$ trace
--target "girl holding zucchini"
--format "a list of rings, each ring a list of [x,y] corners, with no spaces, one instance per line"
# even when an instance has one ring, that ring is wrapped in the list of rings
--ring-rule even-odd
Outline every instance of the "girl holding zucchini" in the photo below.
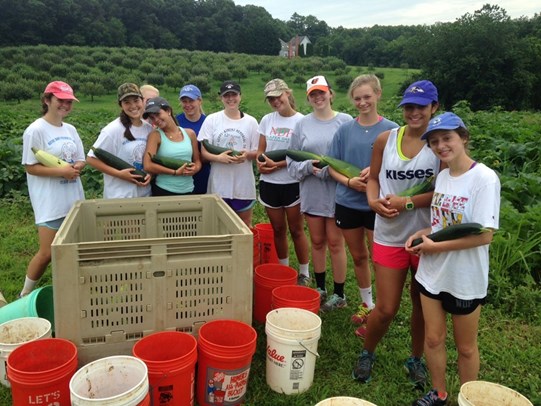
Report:
[[[104,183],[103,198],[128,198],[149,196],[151,191],[150,184],[151,176],[141,172],[143,168],[143,157],[148,135],[152,129],[151,125],[142,119],[144,107],[143,102],[143,97],[138,86],[132,83],[125,83],[118,87],[118,103],[121,108],[120,116],[102,129],[98,138],[87,155],[88,164],[103,173]],[[97,157],[100,151],[105,151],[101,159]],[[98,154],[93,150],[99,148]]]
[[[364,336],[367,316],[374,307],[372,296],[371,277],[369,263],[369,247],[372,243],[375,218],[375,213],[369,207],[366,195],[366,187],[369,173],[372,148],[377,136],[383,132],[399,126],[397,124],[379,115],[377,109],[378,102],[381,97],[382,91],[379,79],[372,74],[358,76],[351,83],[348,94],[359,114],[355,120],[347,122],[340,127],[333,139],[330,150],[328,155],[358,166],[362,171],[351,178],[342,174],[330,167],[328,172],[337,181],[336,196],[336,209],[335,216],[337,225],[341,230],[347,244],[352,257],[361,300],[361,304],[358,311],[352,317],[353,322],[361,325],[354,333],[360,337]]]
[[[308,241],[304,231],[304,221],[300,211],[299,182],[288,174],[285,152],[288,148],[296,123],[302,119],[303,115],[296,110],[292,91],[283,79],[273,79],[267,83],[264,89],[265,98],[274,111],[264,116],[259,125],[259,144],[257,165],[260,173],[259,190],[260,194],[259,201],[263,204],[273,229],[275,246],[280,263],[284,265],[289,265],[289,250],[287,236],[287,228],[290,232],[299,264],[298,284],[306,286],[310,285]]]
[[[161,97],[157,97],[148,100],[143,115],[145,119],[149,119],[156,128],[149,134],[144,157],[144,169],[149,173],[156,176],[152,186],[152,196],[181,195],[192,194],[194,187],[193,176],[201,169],[201,163],[195,131],[189,129],[185,129],[179,126],[172,109],[167,100]]]
[[[42,116],[27,127],[23,135],[23,146],[22,163],[25,168],[30,199],[34,213],[39,239],[39,249],[29,263],[24,284],[19,296],[24,296],[30,293],[39,281],[51,260],[51,244],[65,217],[75,202],[85,198],[80,176],[85,164],[83,144],[75,127],[63,121],[72,110],[73,101],[77,101],[69,84],[56,80],[47,85],[41,98],[42,108]],[[39,160],[39,154],[42,150],[54,159],[48,162]]]
[[[302,161],[296,161],[288,156],[287,165],[289,174],[300,182],[301,211],[305,216],[310,235],[312,259],[317,289],[322,303],[321,310],[326,312],[347,306],[344,288],[346,278],[347,260],[343,236],[335,221],[335,197],[336,181],[329,176],[328,166],[321,167],[318,160],[309,159]],[[352,116],[334,111],[332,107],[333,93],[329,84],[324,76],[315,76],[307,81],[307,98],[314,111],[298,121],[291,139],[290,149],[295,150],[306,151],[319,155],[326,155],[336,131],[343,124],[352,120]],[[327,247],[329,249],[334,281],[334,293],[327,299],[326,280]]]
[[[421,293],[421,301],[425,324],[425,353],[434,388],[423,397],[414,402],[413,406],[445,405],[447,397],[445,375],[447,355],[445,345],[447,331],[446,316],[451,313],[455,343],[458,354],[458,368],[460,384],[477,379],[479,368],[479,353],[477,339],[481,307],[485,302],[488,284],[489,258],[488,252],[493,233],[499,226],[500,183],[496,173],[481,163],[477,163],[467,154],[467,146],[470,136],[462,120],[454,114],[448,112],[433,118],[422,137],[438,158],[449,166],[438,175],[430,208],[431,226],[418,231],[408,238],[404,248],[411,254],[420,255],[419,267],[415,277]],[[419,243],[413,241],[419,238],[423,240]]]
[[[431,118],[438,108],[438,91],[431,81],[423,80],[414,83],[407,87],[400,104],[406,126],[381,133],[374,142],[369,175],[366,192],[369,206],[376,214],[372,252],[372,259],[374,264],[377,295],[376,305],[368,317],[363,349],[353,369],[353,378],[362,382],[368,382],[371,378],[372,368],[374,364],[376,347],[388,330],[399,308],[403,289],[410,269],[413,277],[418,265],[418,257],[405,250],[404,245],[409,236],[415,231],[430,224],[429,206],[432,195],[431,191],[414,195],[413,191],[402,196],[405,189],[418,187],[440,171],[440,161],[421,138],[426,129]],[[416,286],[413,282],[410,287],[410,296],[412,301],[411,328],[412,343],[411,354],[405,363],[410,381],[418,388],[424,388],[427,376],[426,367],[422,360],[424,336],[424,325],[419,293]]]
[[[224,81],[221,86],[219,92],[224,110],[208,115],[204,122],[198,135],[198,140],[202,142],[202,157],[211,163],[208,187],[208,193],[214,193],[220,196],[250,228],[252,224],[252,213],[256,200],[255,178],[251,161],[256,160],[259,137],[258,126],[256,119],[240,110],[241,94],[241,89],[239,84],[233,81]]]

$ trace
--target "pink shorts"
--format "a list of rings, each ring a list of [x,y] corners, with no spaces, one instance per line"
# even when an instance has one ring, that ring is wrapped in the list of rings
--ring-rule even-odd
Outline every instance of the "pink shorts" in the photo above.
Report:
[[[394,247],[382,245],[374,242],[372,246],[372,258],[373,262],[385,267],[398,270],[411,268],[415,270],[417,269],[419,262],[419,256],[408,253],[404,247]]]

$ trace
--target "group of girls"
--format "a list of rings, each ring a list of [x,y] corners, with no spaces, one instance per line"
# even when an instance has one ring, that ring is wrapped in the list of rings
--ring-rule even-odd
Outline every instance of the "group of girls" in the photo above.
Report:
[[[90,150],[85,161],[104,174],[104,198],[217,192],[247,225],[251,225],[257,190],[251,162],[255,160],[260,173],[259,198],[273,227],[279,262],[289,265],[288,229],[291,235],[299,265],[298,284],[311,285],[308,241],[304,232],[304,219],[308,227],[316,289],[320,295],[322,312],[346,307],[345,284],[347,267],[346,244],[352,257],[362,306],[352,319],[362,325],[355,332],[364,339],[363,349],[352,371],[353,379],[368,383],[376,359],[375,350],[399,309],[401,294],[411,269],[411,355],[405,363],[411,382],[424,389],[428,373],[421,358],[424,351],[434,388],[412,404],[421,406],[446,405],[445,366],[446,313],[452,317],[461,383],[477,378],[479,367],[477,335],[481,306],[486,299],[488,279],[488,247],[494,230],[498,228],[500,182],[493,171],[468,156],[469,133],[461,119],[452,113],[434,116],[439,107],[437,89],[429,80],[414,82],[405,91],[400,105],[405,125],[401,126],[378,115],[377,105],[382,92],[379,80],[373,75],[362,75],[352,82],[348,94],[359,114],[356,118],[333,110],[334,91],[325,76],[315,76],[306,83],[306,98],[313,111],[305,116],[297,112],[292,91],[281,78],[267,82],[263,94],[273,111],[259,122],[240,109],[241,89],[237,82],[225,81],[219,91],[224,110],[204,116],[200,90],[192,84],[182,88],[179,96],[184,112],[176,117],[170,104],[155,91],[144,104],[142,91],[134,84],[124,84],[117,89],[121,116],[103,128],[94,146],[110,152],[149,174],[143,180],[129,169],[119,171],[101,161]],[[32,290],[50,261],[52,240],[73,202],[85,198],[79,176],[85,164],[83,146],[75,128],[64,121],[76,99],[70,86],[62,82],[50,82],[42,96],[43,116],[28,127],[23,136],[23,157],[41,248],[30,262],[21,296]],[[301,150],[346,161],[360,168],[358,176],[349,177],[315,160],[272,160],[264,154],[279,149]],[[434,242],[426,236],[450,224],[479,222],[488,232],[445,242]],[[48,168],[38,163],[30,148],[34,147],[54,154],[72,164],[61,168]],[[436,176],[435,190],[414,196],[400,196],[401,191]],[[179,158],[192,162],[172,169],[153,162],[151,155]],[[326,279],[327,249],[330,254],[334,293],[328,296]],[[374,264],[377,301],[372,296],[369,257]],[[203,142],[225,149],[220,153],[208,151]],[[422,244],[411,247],[414,238],[422,238]]]

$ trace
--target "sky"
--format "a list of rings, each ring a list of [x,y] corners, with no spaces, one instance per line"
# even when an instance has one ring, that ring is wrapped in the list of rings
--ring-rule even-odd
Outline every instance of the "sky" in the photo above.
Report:
[[[534,0],[501,0],[496,3],[489,0],[478,1],[466,0],[378,0],[367,1],[363,0],[233,0],[235,4],[242,5],[251,4],[265,8],[273,17],[287,22],[295,12],[302,16],[314,15],[319,21],[324,21],[331,27],[359,28],[377,25],[431,25],[437,22],[452,22],[467,13],[471,14],[480,9],[486,4],[497,5],[504,9],[511,18],[528,17],[533,17],[535,13],[541,13],[541,4]]]

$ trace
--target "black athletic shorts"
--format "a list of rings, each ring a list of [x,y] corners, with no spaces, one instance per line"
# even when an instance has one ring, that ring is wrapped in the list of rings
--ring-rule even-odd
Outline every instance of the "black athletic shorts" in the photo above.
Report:
[[[416,281],[420,293],[430,298],[440,301],[444,310],[448,313],[455,315],[466,315],[470,314],[477,309],[478,305],[484,305],[486,302],[486,297],[480,299],[476,299],[468,300],[459,299],[450,294],[446,292],[441,292],[438,294],[433,294],[427,291],[420,283]]]
[[[362,227],[372,231],[374,230],[375,216],[375,212],[371,211],[362,211],[346,207],[339,204],[335,204],[335,221],[338,228],[343,229],[353,229]]]
[[[300,202],[299,183],[283,184],[276,184],[263,181],[260,180],[259,185],[259,200],[265,207],[272,208],[286,208],[295,206],[301,203]]]

